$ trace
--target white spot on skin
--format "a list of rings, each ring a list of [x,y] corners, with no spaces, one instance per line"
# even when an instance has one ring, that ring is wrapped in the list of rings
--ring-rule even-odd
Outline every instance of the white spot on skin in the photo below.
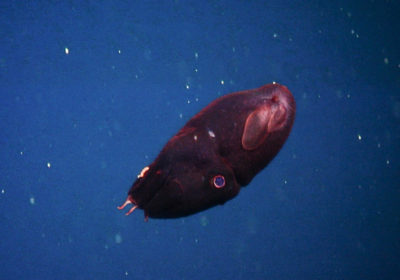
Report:
[[[215,134],[212,130],[208,130],[208,133],[211,138],[215,138]]]

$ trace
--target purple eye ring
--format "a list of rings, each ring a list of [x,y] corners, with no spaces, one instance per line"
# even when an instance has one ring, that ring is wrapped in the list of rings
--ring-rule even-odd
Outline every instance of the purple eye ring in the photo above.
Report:
[[[212,181],[215,188],[219,189],[224,187],[226,183],[224,176],[220,175],[217,175],[213,177]]]

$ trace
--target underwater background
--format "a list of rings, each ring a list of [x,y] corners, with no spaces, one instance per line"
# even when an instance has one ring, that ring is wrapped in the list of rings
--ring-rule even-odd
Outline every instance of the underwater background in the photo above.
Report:
[[[400,279],[400,3],[396,1],[182,1],[2,1],[0,5],[0,279],[333,279]],[[274,81],[286,85],[294,95],[297,103],[297,114],[291,135],[278,156],[234,199],[222,205],[182,219],[144,221],[143,211],[139,210],[127,217],[115,208],[125,200],[127,191],[143,167],[151,163],[164,145],[192,116],[217,97],[232,92],[258,87]]]

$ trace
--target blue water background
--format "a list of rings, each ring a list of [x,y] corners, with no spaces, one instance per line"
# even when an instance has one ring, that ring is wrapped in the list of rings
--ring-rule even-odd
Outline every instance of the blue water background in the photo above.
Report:
[[[3,1],[0,5],[0,279],[334,279],[400,279],[400,6],[398,1],[73,1]],[[152,162],[164,144],[193,115],[218,96],[235,91],[258,87],[274,81],[287,85],[297,100],[297,116],[291,135],[278,156],[233,201],[186,218],[171,220],[151,220],[145,223],[142,210],[126,217],[115,207],[123,202],[130,186],[142,168]]]

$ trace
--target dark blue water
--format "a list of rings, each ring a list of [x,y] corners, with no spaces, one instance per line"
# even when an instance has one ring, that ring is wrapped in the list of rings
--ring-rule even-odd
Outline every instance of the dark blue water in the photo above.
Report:
[[[400,66],[399,1],[180,1],[133,3],[137,1],[2,1],[0,7],[0,279],[370,279],[400,279]],[[297,100],[297,117],[289,139],[274,161],[243,190],[238,197],[222,206],[182,219],[144,221],[143,212],[139,210],[127,218],[115,208],[125,200],[127,191],[141,169],[152,161],[169,138],[193,115],[212,100],[225,93],[258,87],[273,81],[286,84]]]

